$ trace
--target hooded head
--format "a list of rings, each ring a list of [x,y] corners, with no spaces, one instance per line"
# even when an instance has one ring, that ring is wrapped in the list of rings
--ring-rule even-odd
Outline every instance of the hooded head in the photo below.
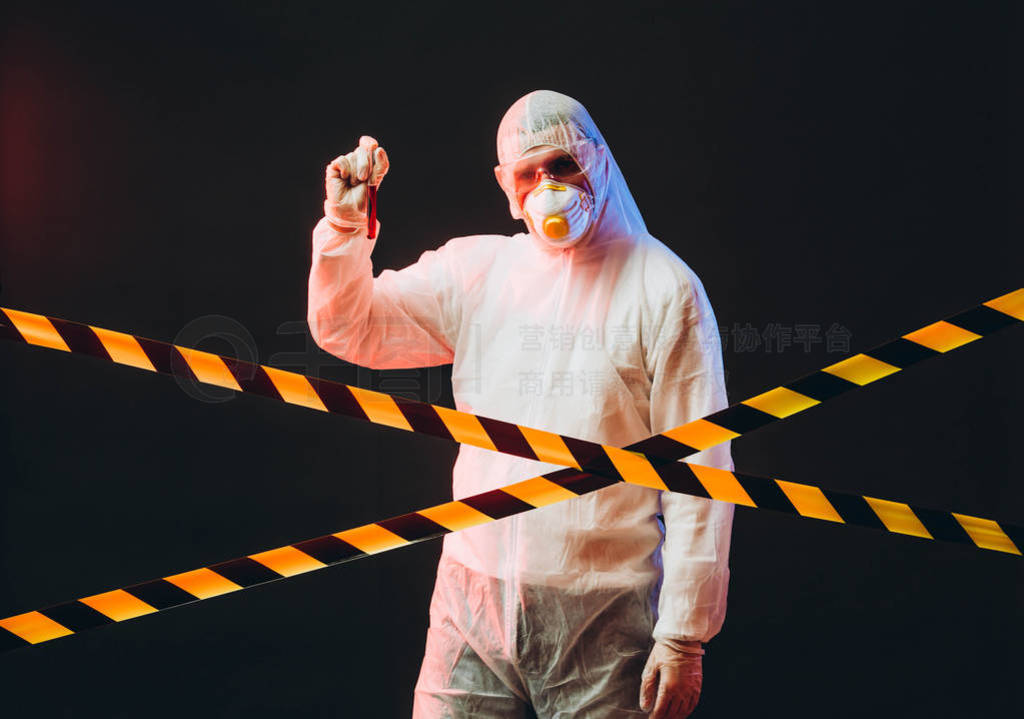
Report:
[[[588,227],[572,246],[576,248],[599,246],[613,240],[646,233],[646,227],[618,166],[598,129],[582,104],[568,96],[548,90],[536,90],[522,97],[511,106],[502,119],[497,133],[497,150],[499,166],[510,163],[545,147],[558,148],[572,156],[585,175],[594,203]],[[501,183],[509,202],[510,214],[517,219],[525,219],[522,196],[506,183]],[[531,235],[548,247],[554,246],[531,226]]]

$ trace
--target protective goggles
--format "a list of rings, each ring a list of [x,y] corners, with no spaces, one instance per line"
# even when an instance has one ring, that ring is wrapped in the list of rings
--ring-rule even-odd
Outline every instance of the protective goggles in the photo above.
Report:
[[[598,151],[596,143],[589,139],[572,144],[567,150],[559,147],[552,147],[532,152],[512,162],[496,165],[495,172],[497,179],[502,188],[518,195],[529,192],[546,178],[580,187],[586,186],[589,174],[596,166]]]

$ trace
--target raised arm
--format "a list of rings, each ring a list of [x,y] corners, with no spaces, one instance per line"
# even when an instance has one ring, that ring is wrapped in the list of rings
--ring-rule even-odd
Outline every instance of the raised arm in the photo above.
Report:
[[[371,254],[377,240],[368,239],[366,229],[367,180],[378,185],[388,168],[387,156],[372,138],[363,137],[357,150],[337,158],[327,166],[325,182],[325,214],[313,231],[312,265],[309,278],[307,318],[312,337],[321,348],[349,362],[372,368],[407,368],[451,363],[458,320],[458,276],[446,247],[424,252],[417,262],[399,271],[386,270],[374,279]]]

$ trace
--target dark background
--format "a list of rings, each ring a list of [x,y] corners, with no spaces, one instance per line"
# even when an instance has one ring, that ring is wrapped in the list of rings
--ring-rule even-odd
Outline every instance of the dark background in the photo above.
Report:
[[[422,4],[334,3],[328,6],[238,2],[90,9],[19,4],[3,21],[0,111],[0,304],[225,353],[239,352],[214,333],[250,334],[259,361],[450,405],[447,370],[372,373],[310,350],[304,323],[311,229],[321,214],[323,165],[369,132],[389,150],[393,166],[379,197],[383,230],[374,268],[400,268],[455,235],[516,230],[492,175],[495,127],[507,106],[532,88],[558,89],[583,101],[610,143],[651,230],[699,273],[723,328],[730,400],[735,402],[846,356],[821,345],[779,347],[771,332],[804,323],[847,330],[852,353],[1021,286],[1019,72],[1021,26],[1010,3],[710,3],[664,11],[629,2],[608,13],[591,4],[445,7]],[[246,396],[204,402],[166,377],[13,343],[0,351],[0,617],[370,522],[449,499],[453,445]],[[979,716],[996,709],[1019,711],[1024,563],[1007,555],[742,509],[735,522],[729,614],[723,632],[709,645],[700,717]],[[0,656],[0,694],[4,717],[407,716],[421,658],[438,541]],[[1020,360],[1024,334],[1014,329],[735,442],[733,455],[740,470],[1024,523]],[[733,330],[748,325],[763,336],[757,348],[739,352]]]

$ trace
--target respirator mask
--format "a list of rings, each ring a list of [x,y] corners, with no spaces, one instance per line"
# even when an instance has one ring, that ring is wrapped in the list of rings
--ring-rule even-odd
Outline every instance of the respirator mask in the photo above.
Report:
[[[569,247],[579,241],[589,227],[592,219],[594,203],[593,198],[585,189],[570,184],[557,182],[553,180],[544,180],[528,194],[523,206],[528,223],[535,234],[549,244],[559,247]]]

